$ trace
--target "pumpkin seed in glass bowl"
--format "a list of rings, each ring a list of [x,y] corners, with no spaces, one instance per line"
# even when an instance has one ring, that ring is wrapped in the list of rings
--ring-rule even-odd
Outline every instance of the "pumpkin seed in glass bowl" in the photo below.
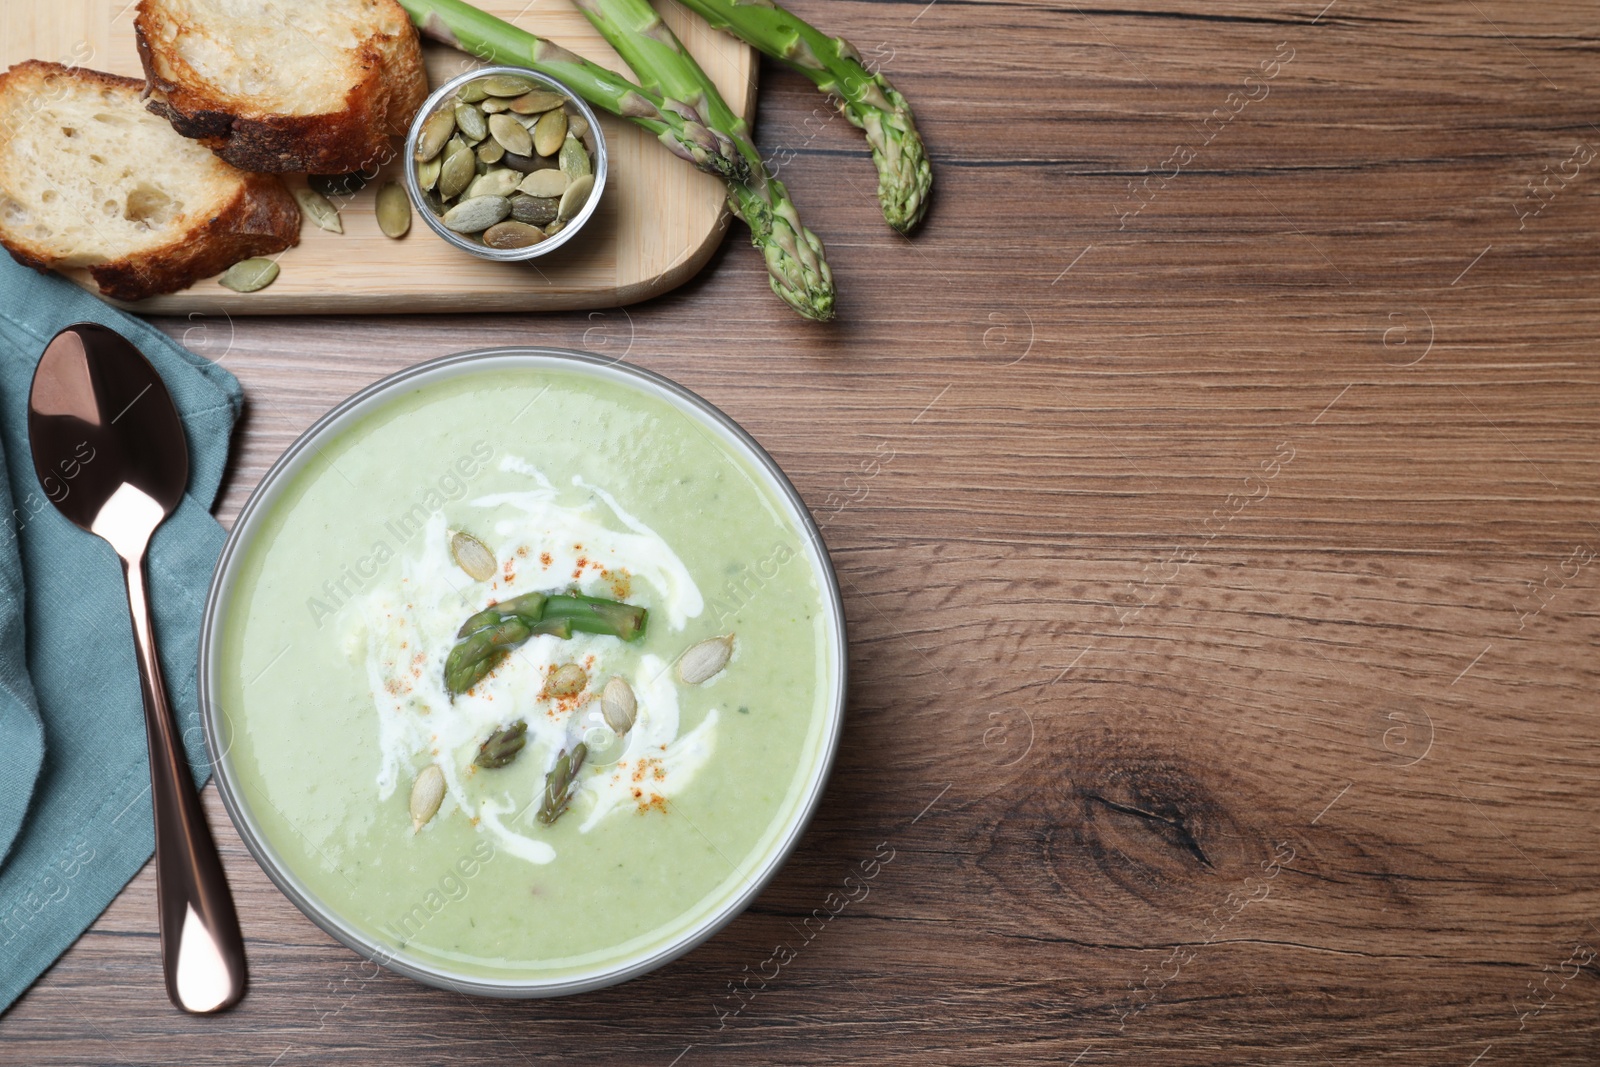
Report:
[[[469,71],[445,83],[431,94],[413,121],[406,145],[405,189],[413,207],[429,229],[449,243],[479,258],[507,262],[532,260],[576,239],[596,210],[605,186],[608,158],[600,123],[586,104],[562,84],[528,69],[506,66]]]

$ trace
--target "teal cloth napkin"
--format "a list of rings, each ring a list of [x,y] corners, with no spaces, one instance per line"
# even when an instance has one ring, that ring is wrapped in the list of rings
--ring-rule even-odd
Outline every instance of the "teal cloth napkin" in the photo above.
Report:
[[[40,275],[0,255],[0,470],[0,628],[0,1011],[4,1011],[89,926],[153,853],[154,841],[143,714],[129,618],[118,561],[108,545],[74,526],[58,513],[37,483],[27,439],[26,410],[32,375],[44,347],[59,329],[78,321],[94,321],[120,331],[150,359],[171,392],[187,430],[191,477],[186,497],[153,538],[147,563],[156,636],[167,687],[198,783],[209,775],[198,712],[197,675],[199,632],[205,595],[225,535],[211,513],[243,395],[234,376],[60,278]]]

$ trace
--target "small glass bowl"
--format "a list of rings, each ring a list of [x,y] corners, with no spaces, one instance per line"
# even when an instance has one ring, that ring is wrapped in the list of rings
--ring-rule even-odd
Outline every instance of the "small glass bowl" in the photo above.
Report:
[[[607,145],[597,117],[587,104],[564,84],[531,70],[513,66],[492,66],[472,70],[449,80],[430,95],[419,110],[409,130],[404,149],[405,186],[414,210],[432,230],[448,243],[481,259],[500,262],[523,262],[543,256],[561,247],[580,231],[596,211],[605,189],[608,170]],[[590,154],[593,171],[594,186],[583,208],[555,235],[528,247],[515,249],[490,248],[474,238],[449,229],[427,204],[417,178],[416,146],[425,121],[455,96],[462,86],[485,77],[504,74],[520,77],[559,93],[567,99],[569,112],[574,111],[586,120],[590,131],[581,141]]]

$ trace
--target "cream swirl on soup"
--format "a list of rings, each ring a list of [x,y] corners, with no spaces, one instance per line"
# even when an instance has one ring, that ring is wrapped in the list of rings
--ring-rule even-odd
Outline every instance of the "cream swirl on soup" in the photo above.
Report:
[[[544,633],[530,637],[475,686],[452,697],[444,683],[444,666],[463,620],[489,606],[527,593],[570,590],[647,607],[650,627],[678,631],[706,609],[699,588],[673,548],[603,488],[575,476],[565,492],[525,460],[506,456],[499,469],[524,479],[527,487],[475,498],[462,525],[492,553],[498,568],[489,580],[475,581],[457,564],[450,547],[452,532],[441,513],[426,521],[419,553],[399,559],[394,581],[363,598],[355,649],[364,649],[366,672],[378,723],[381,758],[375,785],[379,800],[387,800],[430,763],[441,769],[447,796],[434,819],[467,819],[509,853],[538,864],[556,859],[551,830],[535,821],[546,774],[561,753],[583,740],[591,751],[567,815],[586,834],[625,812],[665,814],[669,797],[683,789],[713,755],[719,710],[713,706],[692,730],[682,731],[676,682],[669,662],[608,635],[574,633],[567,639]],[[637,698],[637,721],[620,739],[610,732],[601,713],[600,692],[611,677],[624,677]],[[490,769],[473,764],[483,741],[517,720],[527,723],[526,746],[506,768]],[[586,681],[580,692],[556,697],[549,689],[554,670],[570,663],[581,668]]]

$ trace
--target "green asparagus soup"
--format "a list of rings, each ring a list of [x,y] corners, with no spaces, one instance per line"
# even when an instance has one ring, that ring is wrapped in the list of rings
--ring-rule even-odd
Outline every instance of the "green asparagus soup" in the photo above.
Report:
[[[612,371],[525,362],[459,372],[396,391],[310,449],[254,511],[227,568],[211,657],[217,736],[233,795],[270,859],[310,903],[373,947],[433,974],[494,982],[574,981],[648,957],[695,933],[780,855],[829,756],[838,686],[837,633],[825,561],[769,472],[695,408]]]

